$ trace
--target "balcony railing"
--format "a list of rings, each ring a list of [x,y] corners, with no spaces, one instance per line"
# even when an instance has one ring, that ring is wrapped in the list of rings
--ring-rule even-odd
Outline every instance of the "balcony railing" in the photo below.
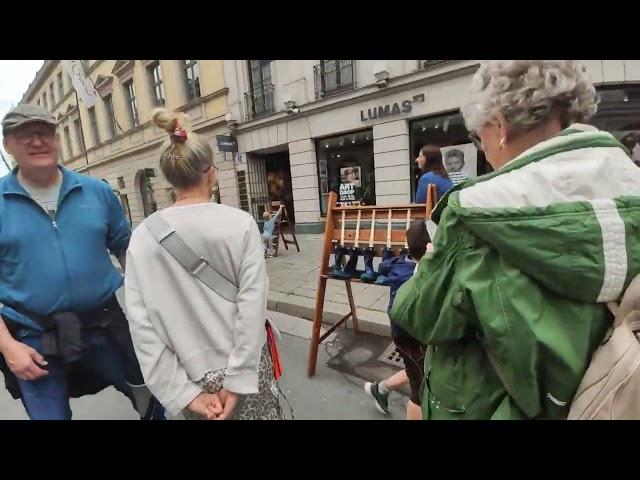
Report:
[[[257,89],[253,89],[244,94],[246,118],[247,121],[253,119],[261,117],[275,112],[274,103],[274,86],[269,84]]]
[[[426,69],[430,68],[455,61],[456,60],[420,60],[420,65],[422,69]]]
[[[333,69],[329,71],[328,61],[324,61],[321,64],[314,66],[314,77],[315,95],[316,99],[322,98],[355,88],[355,76],[354,61],[334,61]]]

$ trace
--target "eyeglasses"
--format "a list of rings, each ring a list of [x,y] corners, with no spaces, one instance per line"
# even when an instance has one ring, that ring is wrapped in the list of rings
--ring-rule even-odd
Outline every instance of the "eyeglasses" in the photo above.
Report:
[[[470,133],[469,133],[468,137],[474,145],[479,151],[483,151],[483,148],[481,140],[477,133],[474,131]]]
[[[46,130],[30,130],[32,131],[20,130],[15,132],[14,135],[18,143],[25,145],[30,143],[34,141],[34,137],[37,136],[41,141],[49,143],[53,141],[55,137],[55,129],[48,129]]]

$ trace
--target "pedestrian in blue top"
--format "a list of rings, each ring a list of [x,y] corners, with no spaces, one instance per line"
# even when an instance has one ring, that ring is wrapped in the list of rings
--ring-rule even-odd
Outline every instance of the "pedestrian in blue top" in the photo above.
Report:
[[[271,213],[266,210],[263,214],[263,221],[264,219],[262,237],[264,245],[265,251],[265,257],[272,257],[274,252],[273,249],[273,235],[276,223],[281,216],[285,205],[281,204],[275,216],[272,217]]]
[[[426,203],[427,190],[428,184],[435,184],[437,201],[450,189],[453,187],[453,183],[450,179],[446,170],[443,164],[442,154],[440,148],[435,145],[427,145],[422,147],[417,158],[415,160],[422,174],[418,184],[415,200],[416,203]]]
[[[66,169],[58,165],[59,140],[56,134],[56,121],[46,109],[21,103],[1,120],[5,150],[16,160],[17,168],[0,180],[0,354],[0,366],[5,378],[5,385],[14,398],[21,398],[30,419],[71,419],[69,398],[95,393],[108,386],[113,386],[129,398],[144,419],[164,418],[163,409],[146,389],[130,336],[127,322],[114,294],[123,283],[123,277],[113,265],[108,251],[119,259],[122,267],[131,234],[123,209],[110,187],[101,181]]]

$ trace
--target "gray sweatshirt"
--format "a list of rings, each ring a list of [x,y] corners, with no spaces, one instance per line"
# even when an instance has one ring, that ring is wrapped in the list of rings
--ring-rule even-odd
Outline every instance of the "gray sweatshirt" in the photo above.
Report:
[[[237,304],[220,297],[188,272],[154,239],[143,222],[133,233],[127,254],[127,266],[125,280],[125,302],[132,337],[143,375],[149,388],[172,416],[178,415],[202,390],[201,380],[206,372],[227,368],[223,387],[238,394],[258,393],[258,375],[261,350],[266,340],[265,325],[268,281],[261,238],[256,222],[246,212],[224,205],[209,203],[179,207],[171,207],[160,212],[165,219],[195,252],[202,256],[224,276],[240,285]]]

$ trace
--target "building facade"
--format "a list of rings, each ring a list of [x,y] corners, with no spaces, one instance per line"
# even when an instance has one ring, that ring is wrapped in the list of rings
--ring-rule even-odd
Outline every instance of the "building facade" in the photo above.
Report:
[[[82,61],[86,73],[93,83],[100,97],[94,107],[88,108],[76,97],[70,78],[64,71],[60,62],[47,60],[42,66],[20,102],[45,106],[58,119],[61,144],[61,165],[106,180],[118,195],[129,220],[135,226],[151,213],[172,203],[172,190],[159,170],[159,148],[167,138],[167,134],[154,126],[150,120],[153,109],[160,106],[188,113],[193,129],[214,146],[216,135],[226,131],[225,115],[227,106],[222,62],[217,60],[86,60]]]
[[[226,175],[220,182],[222,201],[236,205],[253,213],[257,219],[271,201],[283,201],[294,218],[299,231],[321,232],[327,205],[328,192],[334,190],[343,204],[355,203],[384,205],[409,203],[414,199],[418,172],[414,161],[422,145],[435,144],[443,150],[447,167],[458,178],[486,173],[490,168],[482,153],[477,151],[470,142],[459,109],[480,61],[406,60],[369,61],[359,60],[224,60],[224,70],[229,102],[228,124],[238,142],[238,152],[235,156],[236,179],[234,183],[229,161]],[[614,60],[586,60],[584,64],[600,92],[602,103],[594,124],[612,131],[622,139],[631,132],[640,132],[640,107],[638,94],[640,82],[640,61]]]
[[[194,129],[206,138],[214,150],[219,182],[218,201],[244,209],[259,219],[272,202],[283,202],[299,233],[322,232],[329,191],[335,191],[342,204],[391,205],[413,202],[419,173],[414,160],[422,146],[433,143],[442,149],[452,180],[479,175],[491,170],[482,153],[473,148],[459,110],[480,60],[160,60],[96,60],[83,62],[102,99],[91,110],[77,103],[69,80],[58,61],[46,61],[22,100],[46,105],[60,121],[63,165],[107,180],[117,192],[134,226],[156,209],[165,208],[171,201],[171,190],[158,169],[159,146],[167,137],[150,123],[151,112],[157,104],[189,113]],[[583,61],[602,99],[594,124],[615,134],[634,151],[640,163],[640,60],[587,60]],[[220,152],[215,135],[233,136],[237,142],[237,152]]]

